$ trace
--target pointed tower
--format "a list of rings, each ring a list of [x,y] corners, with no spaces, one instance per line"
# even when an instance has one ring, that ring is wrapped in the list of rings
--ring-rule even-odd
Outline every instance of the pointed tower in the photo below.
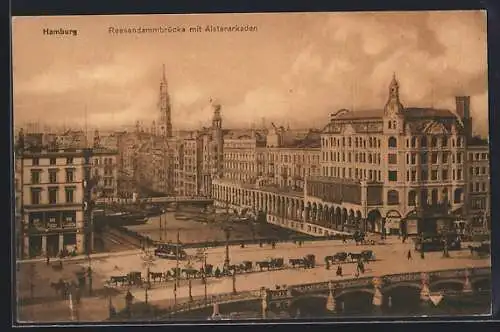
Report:
[[[222,125],[221,108],[220,104],[216,103],[211,99],[210,101],[212,105],[213,110],[212,127],[212,138],[213,146],[212,150],[213,154],[213,175],[218,176],[222,176],[223,149],[223,132]]]
[[[98,148],[100,145],[100,138],[99,131],[96,129],[94,133],[93,147],[96,148]]]
[[[159,125],[160,135],[170,139],[172,136],[171,112],[170,97],[168,91],[168,86],[166,78],[165,64],[163,66],[162,78],[160,84],[160,98],[159,102],[160,114]]]
[[[396,76],[394,72],[393,75],[391,82],[389,86],[389,97],[387,102],[385,106],[385,110],[384,115],[387,116],[391,116],[398,115],[402,113],[404,107],[400,101],[399,94],[399,84],[396,78]]]

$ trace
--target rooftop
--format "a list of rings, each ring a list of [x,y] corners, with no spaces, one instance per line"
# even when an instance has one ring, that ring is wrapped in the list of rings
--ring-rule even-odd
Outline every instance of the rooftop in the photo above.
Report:
[[[413,107],[404,108],[403,114],[405,118],[410,119],[437,118],[456,118],[456,115],[452,112],[448,110],[444,109],[438,109],[427,107],[423,108]],[[338,111],[331,114],[331,120],[341,120],[370,119],[381,119],[384,115],[384,110],[380,109],[352,111],[346,109],[342,109]]]

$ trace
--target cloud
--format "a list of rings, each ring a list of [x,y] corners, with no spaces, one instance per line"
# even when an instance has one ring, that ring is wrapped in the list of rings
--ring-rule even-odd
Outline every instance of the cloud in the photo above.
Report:
[[[292,14],[281,20],[274,15],[217,16],[213,21],[228,20],[229,24],[258,22],[260,32],[249,35],[207,35],[199,34],[118,38],[100,37],[101,43],[110,44],[109,51],[98,53],[101,49],[89,39],[79,46],[78,50],[92,49],[97,51],[79,59],[74,50],[53,50],[59,60],[46,67],[43,72],[22,72],[38,58],[23,58],[16,63],[16,71],[23,73],[15,76],[14,97],[17,119],[39,117],[44,114],[51,119],[61,118],[72,111],[80,114],[85,104],[93,121],[99,124],[141,119],[152,120],[159,115],[157,106],[161,64],[166,63],[172,107],[172,121],[175,127],[196,127],[200,122],[209,123],[212,115],[207,101],[212,97],[220,99],[225,124],[235,127],[239,123],[260,123],[261,118],[292,123],[304,127],[325,124],[331,111],[342,108],[365,109],[382,108],[387,99],[388,85],[394,71],[400,81],[402,102],[407,106],[433,106],[454,109],[454,95],[470,95],[475,129],[485,134],[487,126],[487,86],[486,27],[485,14],[480,12],[413,12],[409,13],[370,13]],[[44,43],[38,39],[31,43]]]

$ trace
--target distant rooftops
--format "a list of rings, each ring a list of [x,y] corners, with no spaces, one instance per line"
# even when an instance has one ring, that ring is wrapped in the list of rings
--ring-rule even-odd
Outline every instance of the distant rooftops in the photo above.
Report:
[[[456,118],[457,116],[452,112],[445,109],[425,108],[409,107],[404,109],[403,114],[405,118],[411,119],[440,118]],[[384,117],[384,110],[380,109],[352,111],[346,109],[342,109],[331,114],[331,121],[344,119],[348,120],[365,119],[378,119]]]

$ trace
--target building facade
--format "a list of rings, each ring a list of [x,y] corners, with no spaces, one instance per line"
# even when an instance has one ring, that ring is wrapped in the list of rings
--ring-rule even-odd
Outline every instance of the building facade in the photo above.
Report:
[[[461,119],[451,111],[429,108],[404,108],[400,100],[398,83],[394,76],[389,88],[388,100],[384,109],[353,112],[342,110],[333,114],[322,135],[322,178],[309,178],[306,190],[306,208],[310,211],[306,217],[318,220],[321,224],[340,229],[351,226],[356,227],[363,221],[365,230],[376,232],[386,231],[399,232],[402,226],[401,222],[418,206],[436,206],[440,204],[450,205],[450,212],[463,208],[466,197],[465,155],[466,147],[466,130],[463,125],[469,113],[468,109]],[[403,226],[410,235],[424,230],[415,222]],[[457,97],[457,114],[464,108],[461,97]]]
[[[329,122],[319,135],[318,143],[292,147],[283,127],[276,128],[266,136],[266,148],[256,148],[255,161],[235,160],[230,147],[225,147],[224,176],[213,182],[216,204],[227,204],[260,211],[266,214],[267,221],[315,234],[358,229],[375,232],[418,234],[423,231],[432,231],[446,226],[444,219],[427,220],[423,223],[409,217],[421,210],[433,210],[463,219],[474,213],[484,212],[489,201],[487,147],[469,144],[471,135],[470,98],[465,96],[456,97],[456,111],[431,108],[404,107],[400,99],[398,82],[394,76],[388,88],[388,98],[385,107],[377,110],[357,111],[341,110],[332,114]],[[242,156],[252,151],[249,141],[240,141]],[[258,178],[255,185],[244,183],[255,174]],[[478,173],[480,178],[471,178]],[[238,142],[229,140],[233,145]]]
[[[20,183],[22,194],[22,226],[23,240],[22,257],[31,257],[45,255],[55,256],[62,250],[67,249],[71,251],[75,248],[77,252],[85,253],[85,244],[86,227],[84,217],[84,180],[86,163],[83,149],[70,151],[60,150],[44,150],[32,148],[21,152],[16,156],[22,169]]]
[[[475,138],[470,141],[467,148],[468,171],[469,175],[468,180],[468,208],[470,219],[473,225],[482,225],[490,227],[491,196],[490,183],[490,169],[489,146],[488,141]]]

